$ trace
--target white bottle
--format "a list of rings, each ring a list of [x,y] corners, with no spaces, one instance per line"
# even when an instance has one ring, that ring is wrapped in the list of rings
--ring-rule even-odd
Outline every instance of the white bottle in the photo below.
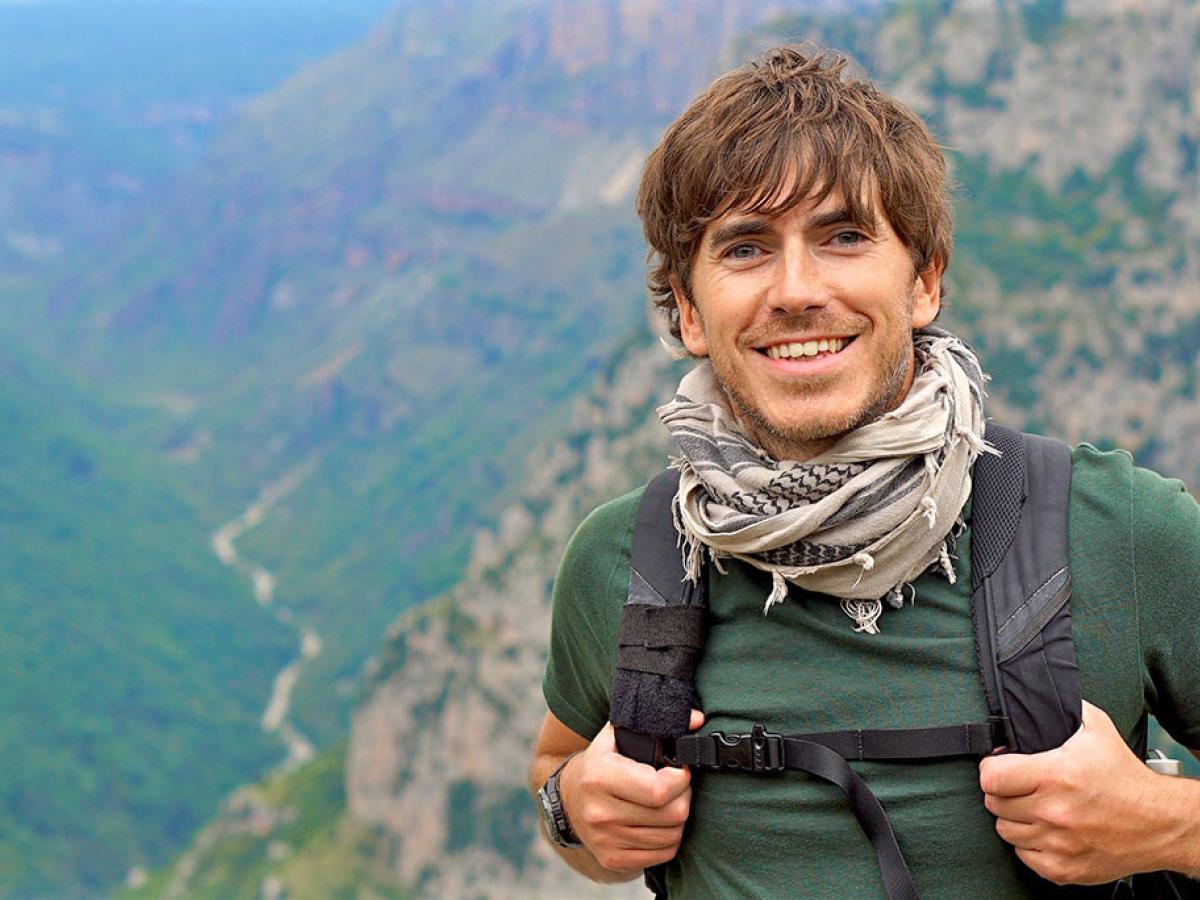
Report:
[[[1153,749],[1149,752],[1153,755],[1145,761],[1150,768],[1157,773],[1166,775],[1179,776],[1183,773],[1181,761],[1169,758],[1160,750]]]

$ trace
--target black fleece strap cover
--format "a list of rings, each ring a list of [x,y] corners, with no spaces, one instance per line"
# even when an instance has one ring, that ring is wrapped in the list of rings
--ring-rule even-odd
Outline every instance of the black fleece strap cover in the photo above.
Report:
[[[668,469],[651,481],[644,492],[636,517],[630,569],[630,586],[619,629],[610,718],[617,730],[618,747],[652,748],[659,745],[654,741],[625,742],[623,729],[656,738],[674,738],[687,732],[694,696],[694,673],[705,635],[707,572],[698,583],[687,580],[671,510],[678,487],[679,472]]]

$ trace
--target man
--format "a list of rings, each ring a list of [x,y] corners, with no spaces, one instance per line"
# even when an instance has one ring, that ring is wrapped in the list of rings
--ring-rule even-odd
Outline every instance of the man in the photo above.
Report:
[[[969,617],[970,471],[983,446],[982,373],[966,345],[931,325],[939,311],[951,237],[944,159],[919,119],[901,104],[846,74],[844,61],[781,48],[717,81],[673,124],[647,162],[637,205],[653,255],[650,289],[696,366],[660,414],[683,454],[676,511],[690,574],[710,566],[709,632],[699,664],[693,729],[739,731],[758,721],[781,733],[927,726],[987,718]],[[1073,632],[1085,705],[1082,728],[1065,744],[1047,753],[931,762],[854,764],[888,811],[921,897],[1042,896],[1056,883],[1098,884],[1150,869],[1200,873],[1200,782],[1155,774],[1129,748],[1143,746],[1150,711],[1186,746],[1200,748],[1200,510],[1179,484],[1134,467],[1126,453],[1102,453],[1085,445],[1073,450],[1069,524]],[[544,692],[549,706],[529,773],[534,791],[548,782],[559,836],[576,836],[582,846],[557,849],[567,863],[596,881],[626,881],[663,862],[672,895],[692,897],[774,896],[871,897],[884,893],[874,854],[837,790],[799,774],[690,773],[685,767],[655,769],[617,754],[608,714],[618,622],[629,585],[630,545],[640,490],[596,509],[575,535],[560,567]]]

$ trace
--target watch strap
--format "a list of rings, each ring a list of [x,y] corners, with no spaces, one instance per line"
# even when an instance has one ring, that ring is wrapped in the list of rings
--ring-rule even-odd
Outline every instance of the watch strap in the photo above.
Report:
[[[553,771],[539,791],[548,835],[551,841],[558,846],[566,848],[576,848],[584,846],[573,830],[566,815],[559,784],[559,777],[568,762],[580,751],[577,751],[568,755]]]

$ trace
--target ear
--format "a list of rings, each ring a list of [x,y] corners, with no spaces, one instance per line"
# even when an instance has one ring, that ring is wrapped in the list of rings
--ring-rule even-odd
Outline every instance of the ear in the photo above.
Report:
[[[923,271],[917,273],[914,285],[914,298],[912,310],[912,325],[914,329],[926,326],[933,322],[940,310],[941,292],[941,278],[944,265],[936,256]]]
[[[708,355],[707,344],[702,319],[696,306],[690,301],[677,279],[672,275],[670,282],[679,314],[679,320],[682,340],[685,347],[690,354],[695,357],[703,357]]]

